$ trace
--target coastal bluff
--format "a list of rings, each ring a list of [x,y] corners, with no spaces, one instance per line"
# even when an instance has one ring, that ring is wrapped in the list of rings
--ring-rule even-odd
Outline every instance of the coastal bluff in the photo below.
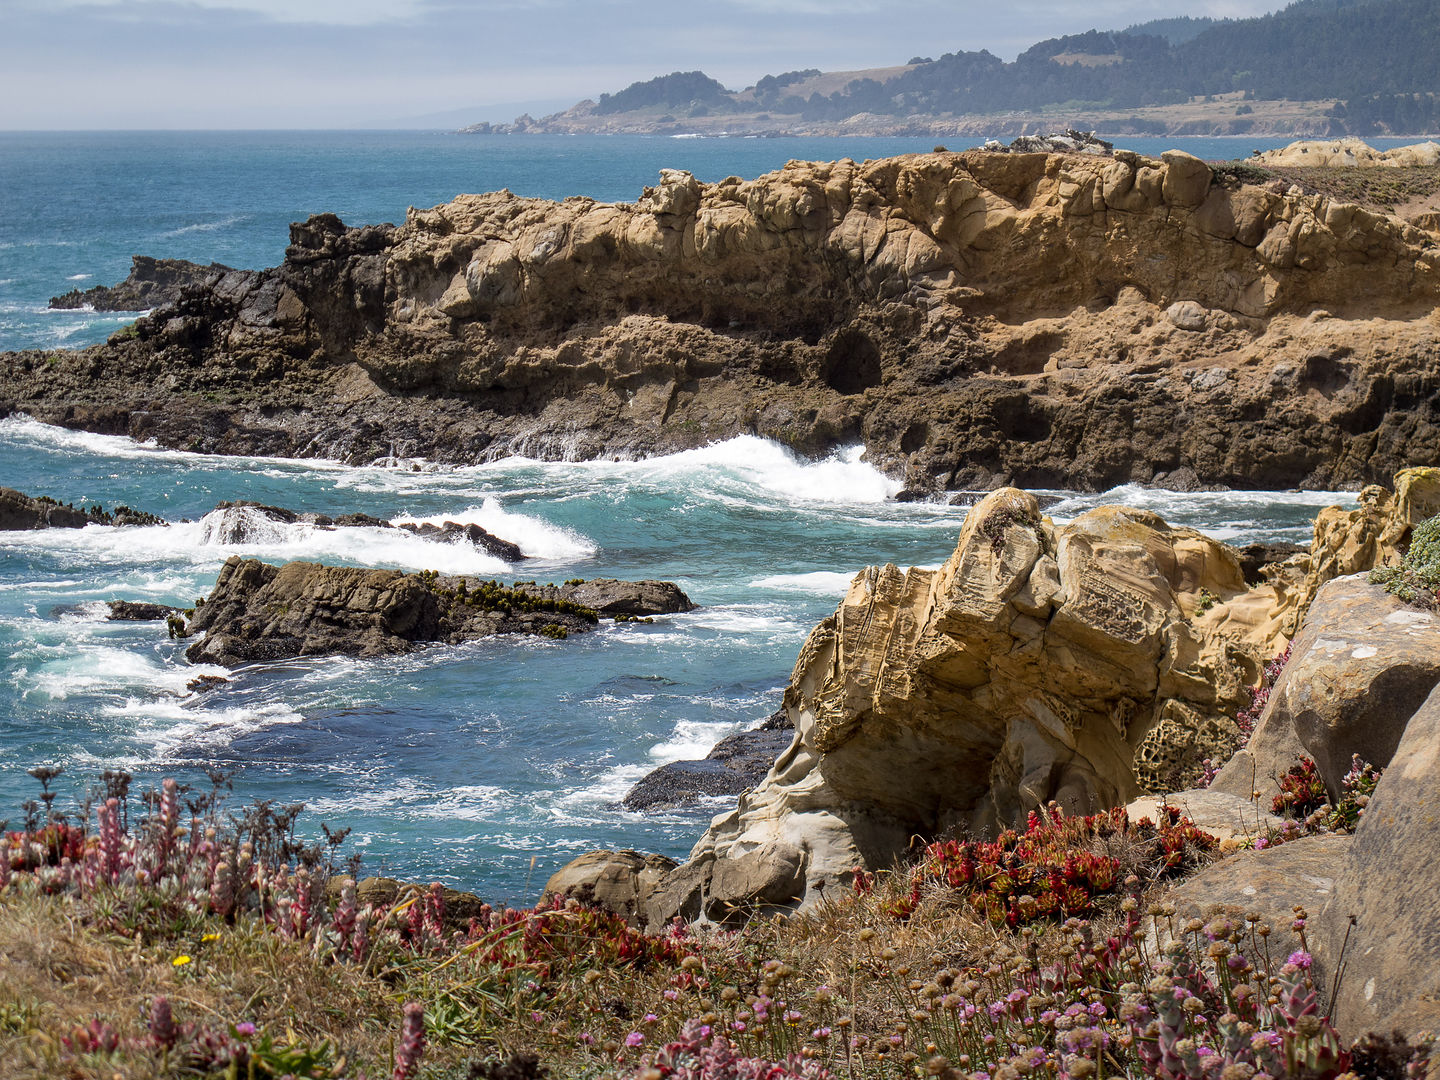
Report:
[[[211,271],[104,345],[72,352],[9,353],[0,360],[0,411],[197,451],[334,457],[357,463],[404,455],[465,464],[519,454],[549,459],[660,454],[742,434],[764,435],[809,456],[863,441],[870,460],[917,492],[1016,485],[1099,489],[1128,482],[1273,488],[1358,486],[1440,458],[1440,235],[1390,216],[1278,184],[1246,185],[1243,168],[1215,169],[1177,150],[1162,156],[971,152],[790,165],[757,179],[707,183],[668,169],[634,203],[550,202],[496,191],[409,213],[403,224],[348,228],[330,214],[293,226],[284,263],[268,271]]]

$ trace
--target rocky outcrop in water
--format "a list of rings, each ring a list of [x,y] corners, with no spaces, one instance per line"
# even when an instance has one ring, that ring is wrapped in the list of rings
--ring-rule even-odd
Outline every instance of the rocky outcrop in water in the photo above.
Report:
[[[314,512],[298,512],[248,501],[224,501],[204,519],[206,542],[222,545],[234,545],[270,542],[276,538],[273,526],[306,525],[321,529],[356,527],[397,528],[432,541],[448,543],[463,541],[508,562],[519,562],[526,558],[518,545],[495,536],[478,525],[446,521],[441,525],[426,523],[394,523],[362,513],[347,513],[334,518]]]
[[[285,263],[269,272],[230,271],[137,322],[134,338],[70,354],[14,354],[0,383],[0,410],[194,450],[339,457],[357,463],[412,453],[459,463],[519,454],[555,459],[672,451],[747,432],[776,439],[808,455],[863,441],[871,460],[918,491],[1021,485],[1091,488],[1180,478],[1197,485],[1333,487],[1381,480],[1406,464],[1440,462],[1439,236],[1349,204],[1243,184],[1178,151],[1154,160],[1118,150],[1115,155],[939,153],[868,162],[798,163],[756,180],[706,184],[671,170],[633,204],[523,199],[502,191],[410,213],[403,225],[348,229],[331,214],[293,226]]]
[[[412,573],[293,562],[278,567],[233,556],[226,562],[209,597],[197,609],[186,630],[206,634],[185,653],[192,662],[230,666],[304,656],[341,654],[365,657],[404,653],[423,643],[458,643],[501,634],[525,634],[558,638],[595,629],[598,613],[570,598],[575,587],[518,583],[510,587],[477,578],[440,576],[430,571]]]
[[[727,737],[715,745],[704,759],[669,762],[646,775],[624,797],[622,804],[629,810],[662,810],[692,805],[703,797],[737,795],[757,785],[765,776],[774,762],[793,740],[793,726],[782,710],[759,727]]]
[[[63,504],[48,496],[31,497],[13,489],[0,487],[0,531],[28,530],[50,528],[81,528],[93,524],[110,526],[149,525],[164,524],[162,520],[154,515],[125,506],[118,506],[111,512],[98,505],[77,508],[69,503]]]
[[[86,307],[99,311],[143,311],[177,302],[188,288],[213,286],[222,275],[231,272],[231,268],[215,263],[204,265],[178,259],[158,259],[143,255],[132,256],[132,268],[126,279],[113,286],[96,286],[84,291],[75,289],[63,295],[51,298],[48,306],[52,309],[75,309]]]
[[[181,609],[169,605],[121,600],[110,600],[108,604],[109,611],[106,621],[160,621],[179,614]]]

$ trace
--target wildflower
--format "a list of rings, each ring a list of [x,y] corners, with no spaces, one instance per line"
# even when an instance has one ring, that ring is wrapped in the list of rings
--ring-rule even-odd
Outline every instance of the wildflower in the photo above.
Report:
[[[1313,961],[1310,953],[1302,949],[1294,952],[1288,957],[1287,962],[1303,970],[1309,970]]]
[[[218,940],[221,936],[218,932],[214,932],[203,935],[201,939],[201,943],[209,943]]]
[[[737,1033],[744,1033],[747,1029],[746,1023],[742,1021],[736,1020],[731,1023],[730,1028]]]
[[[396,1051],[396,1065],[391,1080],[410,1080],[416,1073],[420,1059],[424,1050],[424,1029],[423,1006],[417,1002],[410,1002],[404,1006],[400,1044]]]
[[[668,1001],[675,1002],[678,998],[678,991],[674,989],[666,989],[662,996]]]
[[[234,1031],[238,1036],[249,1037],[256,1034],[257,1028],[255,1024],[247,1021],[248,1022],[242,1022],[234,1026]]]
[[[149,1025],[149,1033],[156,1046],[166,1049],[173,1047],[178,1038],[179,1032],[174,1022],[168,999],[162,994],[153,999]]]
[[[175,957],[172,961],[172,967],[179,968],[192,963],[192,958],[188,955],[182,954]]]
[[[625,1037],[625,1045],[628,1047],[637,1047],[643,1044],[645,1040],[644,1035],[638,1031],[633,1031]]]

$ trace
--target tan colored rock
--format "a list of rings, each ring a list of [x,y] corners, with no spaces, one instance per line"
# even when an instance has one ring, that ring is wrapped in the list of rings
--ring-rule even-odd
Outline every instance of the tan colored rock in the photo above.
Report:
[[[742,796],[736,811],[717,818],[691,854],[695,865],[721,865],[765,851],[798,851],[803,862],[804,900],[845,884],[854,867],[883,868],[905,849],[911,836],[957,826],[983,832],[1019,824],[1029,810],[1053,799],[1075,814],[1123,804],[1137,794],[1136,769],[1150,782],[1171,784],[1213,751],[1228,717],[1249,697],[1245,685],[1258,673],[1259,651],[1224,632],[1203,594],[1225,601],[1248,593],[1238,561],[1226,546],[1140,510],[1104,506],[1058,529],[1042,518],[1032,496],[1008,488],[988,495],[968,516],[954,554],[939,571],[872,568],[859,574],[837,612],[813,631],[796,664],[784,701],[798,737],[757,789]],[[728,892],[717,869],[703,888],[707,908],[748,899]]]
[[[557,871],[547,880],[541,899],[573,899],[598,906],[621,916],[637,926],[645,926],[650,898],[658,885],[677,864],[667,857],[628,850],[615,851],[596,850],[577,857]]]
[[[1210,188],[1212,177],[1211,169],[1201,160],[1181,150],[1167,150],[1161,156],[1166,168],[1162,189],[1164,199],[1167,204],[1180,207],[1198,207],[1203,203]]]
[[[1169,307],[1166,311],[1166,317],[1179,329],[1191,331],[1201,331],[1205,329],[1208,319],[1206,310],[1200,305],[1192,301],[1179,301]]]
[[[1263,167],[1306,167],[1325,168],[1434,166],[1440,163],[1440,144],[1431,141],[1379,151],[1357,136],[1337,139],[1313,140],[1299,140],[1279,149],[1268,151],[1252,156],[1251,161]]]
[[[753,432],[813,455],[861,440],[877,467],[955,490],[1004,482],[1101,490],[1182,470],[1224,486],[1335,488],[1379,481],[1408,464],[1440,464],[1440,361],[1434,352],[1440,257],[1434,238],[1397,219],[1313,196],[1215,184],[1205,163],[1180,152],[1163,156],[972,152],[909,155],[875,161],[795,162],[763,177],[706,184],[671,170],[633,204],[536,200],[496,191],[410,212],[402,225],[348,229],[331,214],[294,225],[285,264],[267,272],[229,272],[194,290],[184,308],[159,308],[124,341],[59,357],[34,352],[6,362],[4,406],[40,418],[200,451],[331,456],[360,464],[398,453],[466,463],[519,454],[548,458],[653,455]],[[1176,302],[1193,302],[1207,313],[1205,333],[1176,334],[1164,313]]]
[[[1315,933],[1328,935],[1326,952],[1333,964],[1343,950],[1346,972],[1333,1016],[1342,1033],[1353,1037],[1370,1030],[1387,1033],[1396,1028],[1408,1033],[1440,1030],[1440,872],[1440,693],[1436,690],[1411,718],[1388,771],[1382,776],[1338,870],[1336,892],[1320,914]]]
[[[1440,681],[1440,617],[1410,607],[1361,575],[1328,581],[1320,590],[1301,631],[1291,644],[1291,658],[1276,684],[1247,748],[1234,755],[1217,776],[1211,789],[1245,797],[1258,789],[1266,806],[1279,789],[1278,780],[1303,755],[1315,761],[1332,794],[1338,797],[1353,754],[1378,767],[1388,767],[1410,719]]]

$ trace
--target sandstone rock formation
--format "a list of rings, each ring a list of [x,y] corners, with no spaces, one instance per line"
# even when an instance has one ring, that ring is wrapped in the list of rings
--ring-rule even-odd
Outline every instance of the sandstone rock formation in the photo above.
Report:
[[[73,309],[89,307],[97,311],[143,311],[177,302],[188,288],[214,285],[222,275],[231,272],[230,268],[214,262],[206,266],[179,259],[158,259],[142,255],[132,256],[132,268],[126,279],[113,286],[96,286],[84,291],[74,289],[64,295],[51,298],[48,306],[53,309]]]
[[[548,458],[663,452],[747,432],[774,438],[806,454],[862,440],[872,461],[896,476],[925,476],[937,489],[992,488],[1005,482],[1090,489],[1184,474],[1202,485],[1332,487],[1383,480],[1403,465],[1440,463],[1439,237],[1401,221],[1324,198],[1218,181],[1201,161],[1174,151],[1157,160],[1118,150],[1114,155],[939,153],[868,162],[794,163],[764,178],[704,184],[673,170],[633,204],[553,203],[493,192],[410,213],[403,225],[347,229],[331,214],[294,226],[285,263],[270,272],[230,271],[137,322],[136,338],[65,355],[14,354],[0,383],[0,410],[195,450],[332,456],[359,462],[407,453],[462,463],[519,453]],[[1179,302],[1187,330],[1164,314]]]
[[[596,905],[621,915],[638,927],[646,926],[652,897],[658,885],[677,864],[664,856],[643,854],[630,850],[613,851],[600,850],[587,853],[568,863],[549,878],[542,893],[542,900],[565,898]]]
[[[559,638],[593,629],[598,619],[596,612],[570,599],[565,588],[526,584],[509,587],[468,577],[441,577],[432,572],[408,573],[294,562],[278,567],[233,556],[224,564],[211,595],[196,610],[187,630],[206,632],[185,654],[192,662],[234,665],[311,655],[341,654],[373,656],[406,652],[423,642],[458,643],[498,634],[534,634]]]
[[[99,506],[77,508],[70,504],[63,504],[48,496],[31,497],[11,488],[0,487],[0,531],[27,530],[49,528],[83,528],[90,524],[119,526],[163,524],[162,520],[154,515],[125,506],[117,506],[112,513]]]
[[[1137,794],[1136,775],[1171,788],[1222,742],[1270,644],[1248,641],[1230,603],[1249,595],[1233,551],[1191,530],[1170,527],[1152,513],[1116,507],[1099,508],[1058,529],[1042,518],[1032,497],[1012,489],[994,492],[969,514],[954,554],[939,571],[872,568],[858,576],[838,611],[813,631],[795,666],[784,703],[797,737],[758,788],[742,797],[736,810],[717,819],[658,895],[708,911],[749,900],[720,880],[730,863],[778,859],[769,901],[787,888],[804,900],[844,884],[854,867],[884,868],[906,850],[911,838],[958,826],[981,833],[1021,823],[1029,810],[1053,800],[1077,814],[1126,803]]]
[[[1279,790],[1279,779],[1302,755],[1314,760],[1332,795],[1338,796],[1354,755],[1378,767],[1390,766],[1409,719],[1440,682],[1440,617],[1408,606],[1361,575],[1334,579],[1322,587],[1291,650],[1291,657],[1273,690],[1248,746],[1236,754],[1218,774],[1211,788],[1244,797],[1258,789],[1266,801]]]

